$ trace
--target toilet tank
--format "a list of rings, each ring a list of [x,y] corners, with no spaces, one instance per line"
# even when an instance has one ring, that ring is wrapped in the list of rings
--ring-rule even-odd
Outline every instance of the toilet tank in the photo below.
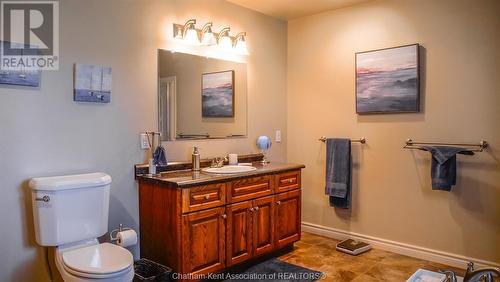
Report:
[[[93,239],[103,235],[107,232],[108,225],[109,198],[111,177],[104,173],[91,173],[87,174],[34,178],[29,182],[31,192],[36,240],[39,245],[46,246],[59,246],[64,244],[77,242],[82,240]]]

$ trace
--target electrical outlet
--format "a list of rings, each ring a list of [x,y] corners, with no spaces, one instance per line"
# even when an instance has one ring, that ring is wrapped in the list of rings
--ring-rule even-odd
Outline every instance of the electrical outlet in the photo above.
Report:
[[[150,148],[150,145],[148,139],[148,135],[145,133],[141,133],[140,136],[140,143],[141,149],[146,150]]]
[[[275,135],[275,141],[278,143],[282,142],[281,141],[281,130],[276,130]]]

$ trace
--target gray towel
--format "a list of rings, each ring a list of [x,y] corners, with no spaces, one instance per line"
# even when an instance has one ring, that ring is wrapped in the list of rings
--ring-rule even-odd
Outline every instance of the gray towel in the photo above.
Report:
[[[432,155],[431,171],[432,185],[433,190],[451,191],[451,186],[456,185],[456,154],[473,155],[474,153],[466,148],[443,146],[423,146],[422,149],[431,153]]]
[[[153,160],[155,165],[158,165],[163,166],[167,165],[166,153],[164,148],[162,146],[158,146],[155,150],[153,156]]]
[[[350,207],[351,181],[351,144],[350,139],[336,138],[328,138],[326,141],[326,180],[325,193],[330,196],[330,205],[346,209]]]

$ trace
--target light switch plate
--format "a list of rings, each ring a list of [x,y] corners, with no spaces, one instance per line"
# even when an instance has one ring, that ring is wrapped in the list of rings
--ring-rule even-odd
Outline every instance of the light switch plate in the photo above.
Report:
[[[275,141],[278,143],[282,142],[281,141],[281,130],[276,130],[275,135]]]
[[[150,148],[149,142],[148,139],[148,135],[145,133],[141,133],[140,136],[140,143],[141,149],[146,150]]]

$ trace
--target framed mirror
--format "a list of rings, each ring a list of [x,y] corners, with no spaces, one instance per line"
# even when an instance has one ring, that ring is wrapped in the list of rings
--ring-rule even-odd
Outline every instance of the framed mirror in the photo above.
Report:
[[[246,64],[159,49],[158,54],[158,125],[163,141],[175,140],[212,139],[246,137],[247,133],[247,81]]]

